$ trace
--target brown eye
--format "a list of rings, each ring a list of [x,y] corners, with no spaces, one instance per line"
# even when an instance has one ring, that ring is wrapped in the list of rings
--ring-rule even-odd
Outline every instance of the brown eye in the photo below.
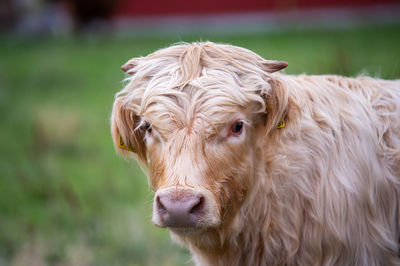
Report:
[[[231,129],[233,133],[237,135],[241,133],[243,128],[243,123],[242,121],[238,121],[234,123]]]
[[[146,122],[145,124],[145,128],[148,133],[152,133],[152,129],[150,125],[150,123]]]

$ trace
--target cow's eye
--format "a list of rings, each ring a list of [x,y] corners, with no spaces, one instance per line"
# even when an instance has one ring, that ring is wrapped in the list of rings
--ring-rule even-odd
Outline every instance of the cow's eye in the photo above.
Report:
[[[232,133],[236,135],[240,135],[243,129],[243,123],[242,121],[238,121],[234,123],[231,129]]]
[[[150,123],[146,122],[145,124],[145,128],[148,133],[152,133],[152,129]]]

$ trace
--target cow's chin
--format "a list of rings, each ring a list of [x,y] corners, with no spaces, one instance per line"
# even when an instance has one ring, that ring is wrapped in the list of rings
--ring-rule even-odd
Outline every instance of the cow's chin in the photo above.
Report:
[[[215,230],[219,227],[219,223],[216,221],[213,222],[208,224],[196,224],[192,226],[167,226],[163,224],[153,220],[153,224],[158,227],[168,229],[170,232],[175,234],[179,236],[183,236],[187,237],[191,236],[195,236],[199,234],[204,234],[210,231],[214,231]]]
[[[193,236],[204,233],[205,232],[210,228],[207,227],[168,227],[168,230],[173,233],[179,236]]]

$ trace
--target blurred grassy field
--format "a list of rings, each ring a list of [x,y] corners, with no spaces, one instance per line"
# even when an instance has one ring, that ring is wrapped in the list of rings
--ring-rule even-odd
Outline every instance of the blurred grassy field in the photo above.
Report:
[[[115,154],[109,131],[109,120],[114,94],[121,89],[124,75],[120,67],[125,61],[179,41],[209,40],[234,44],[248,48],[269,59],[281,59],[290,63],[286,73],[324,74],[329,73],[354,76],[363,73],[384,78],[400,78],[400,27],[393,26],[346,30],[289,32],[269,34],[218,36],[196,35],[173,38],[90,36],[35,39],[25,39],[9,36],[0,37],[0,253],[0,265],[185,265],[191,260],[188,253],[170,242],[168,232],[150,225],[152,194],[145,177],[136,163],[123,160]]]

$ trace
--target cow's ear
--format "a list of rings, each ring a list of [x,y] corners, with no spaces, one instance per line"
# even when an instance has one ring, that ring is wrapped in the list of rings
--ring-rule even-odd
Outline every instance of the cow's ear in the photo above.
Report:
[[[271,73],[281,70],[287,67],[288,65],[288,63],[284,61],[269,60],[265,60],[260,64],[262,65],[262,69],[266,72]]]
[[[131,59],[125,63],[125,64],[121,66],[121,69],[128,74],[132,75],[133,74],[132,72],[133,68],[137,65],[137,60],[138,59],[135,58]]]
[[[268,81],[270,88],[268,92],[263,96],[265,100],[266,126],[266,132],[283,132],[285,129],[285,127],[291,126],[296,117],[299,110],[299,107],[294,100],[292,95],[290,95],[289,90],[282,79],[279,77],[269,77]]]
[[[117,151],[124,156],[128,156],[130,152],[136,153],[139,159],[140,160],[147,165],[147,160],[146,147],[144,141],[144,131],[139,126],[140,122],[140,118],[131,110],[124,105],[123,96],[116,99],[114,103],[111,120],[111,131],[113,139],[114,145]]]

